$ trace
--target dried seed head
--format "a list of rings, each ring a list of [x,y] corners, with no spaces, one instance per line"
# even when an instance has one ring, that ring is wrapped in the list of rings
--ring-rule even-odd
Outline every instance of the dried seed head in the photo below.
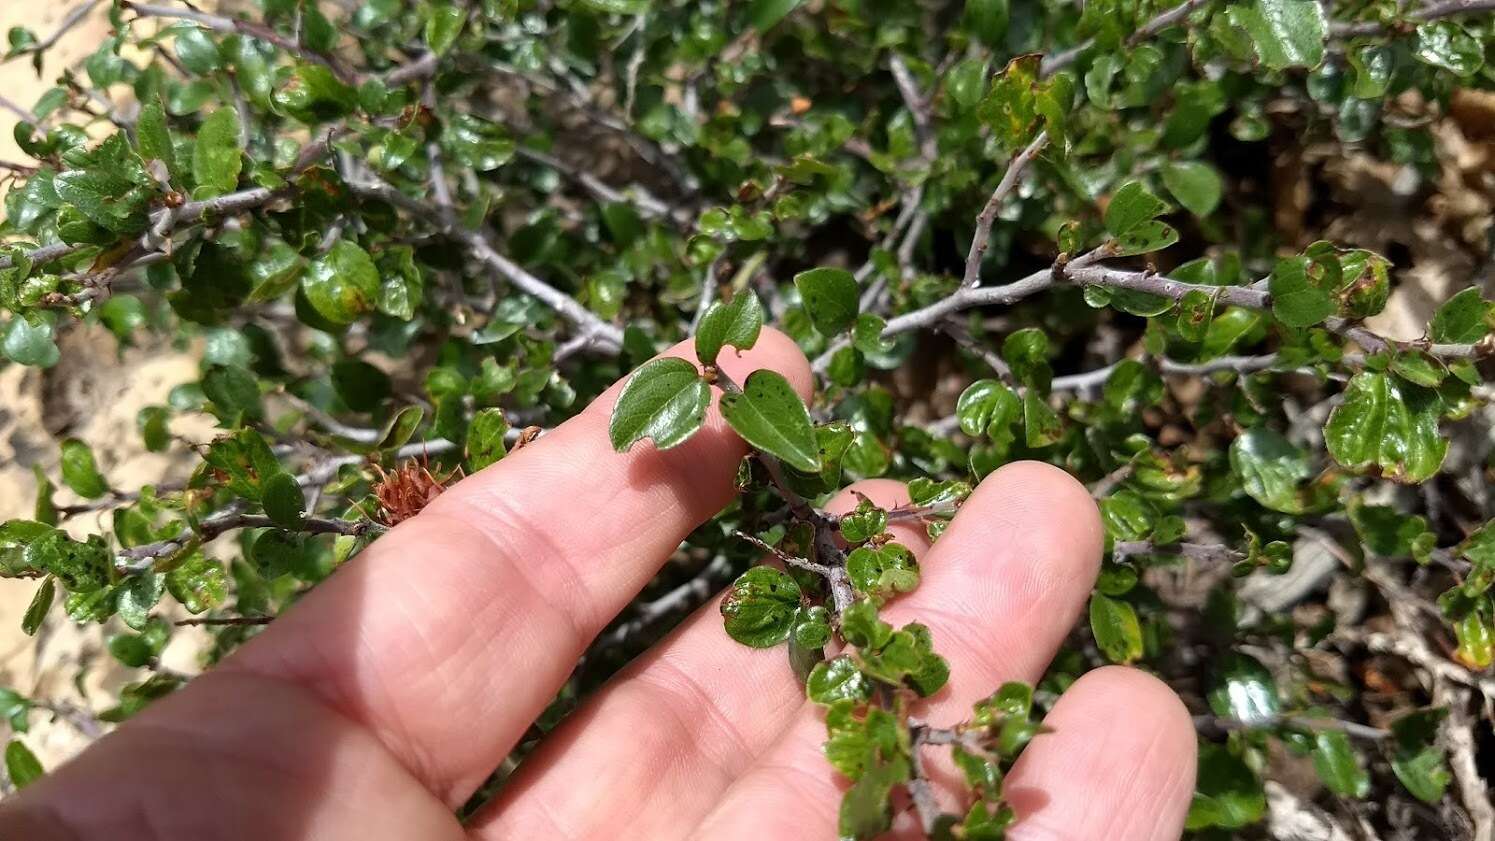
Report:
[[[377,464],[370,465],[378,480],[372,489],[378,502],[378,509],[375,516],[378,521],[387,526],[394,526],[416,515],[445,490],[455,479],[461,479],[460,467],[443,477],[437,477],[430,471],[428,459],[423,456],[420,460],[409,459],[392,472],[387,472]]]

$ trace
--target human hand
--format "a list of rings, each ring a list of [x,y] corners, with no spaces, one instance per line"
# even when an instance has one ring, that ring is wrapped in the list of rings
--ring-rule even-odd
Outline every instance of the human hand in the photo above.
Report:
[[[535,443],[448,490],[419,515],[395,528],[215,669],[138,715],[76,759],[0,806],[0,839],[132,841],[575,838],[832,839],[841,783],[821,754],[824,724],[777,650],[750,650],[725,636],[715,603],[704,607],[584,704],[527,759],[497,799],[465,828],[452,816],[553,698],[590,640],[635,596],[687,534],[729,502],[744,445],[714,413],[703,431],[677,449],[612,452],[606,428],[616,386],[581,414]],[[893,527],[922,562],[922,586],[883,611],[890,622],[923,621],[952,666],[950,684],[919,713],[935,723],[954,722],[1003,680],[1037,681],[1086,602],[1098,570],[1102,536],[1096,508],[1082,485],[1053,467],[1023,462],[1003,467],[980,485],[933,548],[917,528]],[[1010,838],[1164,841],[1178,837],[1194,786],[1195,740],[1190,716],[1166,685],[1134,669],[1106,668],[1087,674],[1064,694],[1005,783],[1020,818]],[[812,381],[807,363],[789,338],[767,329],[752,352],[722,357],[722,367],[737,380],[756,368],[775,368],[806,394]],[[889,508],[909,501],[900,483],[873,479],[842,492],[830,508],[849,510],[856,490]],[[912,815],[903,815],[893,834],[912,837]],[[688,343],[670,353],[693,358]]]

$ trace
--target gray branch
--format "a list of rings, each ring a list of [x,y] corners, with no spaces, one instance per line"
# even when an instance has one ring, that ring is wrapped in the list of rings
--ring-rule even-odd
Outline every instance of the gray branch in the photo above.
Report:
[[[1138,28],[1127,40],[1128,46],[1136,46],[1172,26],[1180,23],[1197,8],[1205,4],[1209,0],[1186,0],[1186,2],[1162,12]],[[1051,76],[1069,67],[1088,49],[1093,45],[1095,39],[1088,39],[1082,43],[1045,58],[1041,64],[1040,73],[1042,77]]]
[[[264,515],[247,514],[242,511],[242,503],[237,503],[200,521],[197,529],[185,528],[172,538],[122,550],[115,557],[116,566],[124,574],[134,574],[149,570],[160,560],[171,557],[192,546],[213,540],[227,532],[244,528],[284,527]],[[364,520],[356,521],[308,517],[298,527],[288,530],[311,534],[363,535],[375,527],[372,522]]]
[[[53,32],[36,43],[24,49],[0,59],[0,65],[24,55],[37,54],[44,52],[54,46],[63,37],[85,19],[90,12],[104,0],[85,0],[68,13]]]
[[[593,340],[592,349],[607,355],[614,355],[622,349],[622,330],[602,320],[571,297],[530,273],[498,252],[486,233],[462,226],[451,213],[409,196],[375,176],[369,175],[363,181],[351,180],[346,183],[355,193],[384,201],[403,209],[418,219],[432,225],[445,236],[466,246],[476,259],[510,282],[515,287],[539,300],[577,328],[583,336]]]
[[[345,83],[355,84],[361,81],[359,75],[349,70],[333,57],[313,50],[263,24],[212,14],[189,8],[185,9],[122,0],[121,6],[132,11],[139,17],[149,17],[188,20],[208,29],[227,34],[238,34],[258,39],[276,46],[301,59],[319,64],[329,69]]]
[[[1407,22],[1419,24],[1455,16],[1495,10],[1495,0],[1446,0],[1445,2],[1429,3],[1410,12],[1406,17]],[[1392,31],[1396,24],[1387,25],[1374,21],[1339,23],[1331,25],[1330,32],[1332,36],[1340,38],[1377,35]]]
[[[1017,185],[1019,177],[1030,161],[1044,148],[1049,139],[1046,131],[1040,131],[1036,137],[1011,160],[998,185],[977,217],[976,224],[965,265],[962,286],[975,288],[980,282],[980,267],[989,245],[990,234],[997,214],[1006,198],[1010,195]]]

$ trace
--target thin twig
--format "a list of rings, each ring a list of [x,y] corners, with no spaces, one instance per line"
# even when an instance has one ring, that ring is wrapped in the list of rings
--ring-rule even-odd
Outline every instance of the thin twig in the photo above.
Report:
[[[529,147],[521,146],[516,150],[520,156],[555,170],[563,176],[575,182],[601,202],[632,205],[644,218],[664,220],[679,227],[688,226],[688,211],[679,214],[667,205],[640,187],[630,187],[628,193],[618,190],[591,173],[570,165],[551,155]]]
[[[612,630],[599,637],[593,647],[602,648],[614,648],[625,644],[653,626],[665,617],[674,614],[682,614],[695,609],[717,591],[732,568],[730,560],[724,555],[718,555],[688,581],[655,599],[637,604],[632,611],[632,615]]]
[[[598,317],[571,297],[530,273],[498,252],[486,233],[462,226],[454,215],[407,195],[390,184],[371,174],[362,179],[347,182],[350,189],[360,195],[385,201],[405,210],[417,219],[431,225],[447,237],[466,246],[475,258],[522,291],[538,299],[576,327],[583,336],[592,337],[595,341],[590,347],[599,353],[614,355],[622,349],[622,330]]]
[[[4,96],[0,94],[0,107],[13,113],[19,117],[23,121],[34,124],[38,122],[38,118],[34,113]]]
[[[980,267],[989,245],[991,230],[1003,202],[1016,187],[1020,176],[1029,163],[1046,145],[1049,139],[1046,131],[1040,131],[1036,137],[1012,159],[994,191],[977,217],[975,229],[965,263],[962,287],[974,288],[980,284]]]
[[[214,539],[229,531],[244,528],[285,527],[267,516],[243,513],[240,506],[231,506],[202,520],[195,529],[188,527],[169,539],[120,550],[115,557],[116,565],[120,572],[127,574],[139,573],[153,568],[157,562],[174,556],[185,549]],[[297,526],[289,530],[310,534],[332,534],[361,536],[376,526],[371,522],[362,520],[354,521],[307,517]]]
[[[1243,560],[1247,557],[1245,553],[1222,544],[1183,543],[1158,545],[1151,541],[1118,541],[1113,546],[1113,555],[1118,561],[1134,555],[1170,555],[1184,558],[1196,563],[1235,563]]]
[[[1153,37],[1162,31],[1183,21],[1189,14],[1209,0],[1186,0],[1186,2],[1162,12],[1139,27],[1127,40],[1128,46],[1135,46]],[[1077,45],[1046,57],[1041,64],[1040,73],[1042,77],[1051,76],[1069,67],[1088,49],[1094,44],[1094,39],[1089,39]]]
[[[91,11],[104,0],[85,0],[70,11],[52,33],[30,46],[9,55],[0,58],[0,65],[23,55],[40,54],[57,44],[60,39],[84,20]]]
[[[253,616],[221,617],[195,617],[179,620],[173,623],[176,626],[258,626],[270,624],[276,616]]]
[[[937,801],[923,760],[922,749],[927,742],[930,730],[927,726],[910,722],[910,763],[911,777],[906,786],[910,798],[913,802],[925,835],[932,837],[941,818],[944,814]]]
[[[937,139],[934,132],[932,116],[928,99],[919,89],[916,80],[901,55],[893,53],[890,59],[890,68],[901,97],[911,114],[919,143],[921,158],[927,163],[932,163],[938,155]]]
[[[1299,715],[1283,715],[1256,722],[1247,722],[1211,715],[1195,715],[1193,719],[1196,729],[1204,735],[1215,736],[1223,735],[1234,731],[1268,729],[1279,727],[1287,727],[1298,730],[1341,732],[1350,737],[1366,741],[1377,742],[1389,739],[1393,734],[1388,730],[1346,720]]]
[[[1106,255],[1110,246],[1104,246],[1065,263],[1061,262],[1004,285],[992,287],[958,286],[951,294],[929,305],[889,320],[881,336],[885,339],[913,330],[932,327],[953,313],[981,306],[1011,304],[1056,286],[1061,282],[1140,292],[1178,301],[1193,293],[1208,295],[1215,303],[1259,310],[1272,309],[1270,292],[1257,286],[1218,286],[1180,281],[1146,270],[1127,270],[1097,262]],[[1395,341],[1378,335],[1348,319],[1331,316],[1322,326],[1355,342],[1371,352],[1391,350],[1418,349],[1445,360],[1477,359],[1495,354],[1495,338],[1488,337],[1479,343],[1457,344]],[[814,371],[824,374],[836,352],[851,343],[844,336],[814,360]]]
[[[1406,20],[1415,25],[1461,15],[1495,10],[1495,0],[1446,0],[1445,2],[1429,3],[1413,10],[1406,15]],[[1336,23],[1331,25],[1330,33],[1333,37],[1342,38],[1375,35],[1395,31],[1396,24],[1385,24],[1375,21]]]
[[[142,239],[142,243],[157,242],[165,235],[185,224],[193,223],[209,217],[230,216],[261,207],[289,194],[289,189],[253,188],[209,199],[189,202],[176,208],[164,208],[151,214],[151,225]],[[41,264],[63,258],[79,250],[78,245],[54,244],[33,249],[25,255],[34,264]],[[0,255],[0,269],[9,268],[14,264],[9,256]],[[164,229],[159,230],[164,222],[169,222]]]
[[[353,72],[332,56],[313,50],[263,24],[208,13],[193,9],[182,9],[146,3],[138,3],[131,0],[121,0],[121,6],[142,18],[159,18],[188,20],[213,31],[230,34],[238,34],[262,40],[284,50],[297,58],[319,64],[329,69],[344,83],[355,84],[361,80],[359,74]]]

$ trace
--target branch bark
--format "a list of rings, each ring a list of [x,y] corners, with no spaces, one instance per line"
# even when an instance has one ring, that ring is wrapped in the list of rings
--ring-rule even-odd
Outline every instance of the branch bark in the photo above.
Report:
[[[622,350],[622,329],[601,319],[571,297],[526,271],[498,252],[485,232],[464,227],[448,212],[407,195],[385,181],[369,174],[364,181],[351,180],[347,182],[350,189],[362,196],[385,201],[430,224],[446,237],[465,246],[474,257],[517,288],[539,300],[577,328],[582,336],[592,340],[591,349],[612,356]]]
[[[1022,172],[1047,144],[1049,139],[1046,131],[1040,131],[1034,139],[1012,159],[994,191],[977,217],[975,229],[965,263],[962,286],[969,288],[978,286],[980,282],[980,265],[989,246],[990,235],[997,214],[1003,202],[1015,188]]]
[[[238,34],[262,40],[284,50],[297,58],[321,65],[332,71],[344,83],[354,85],[362,81],[361,77],[346,67],[334,57],[311,49],[263,24],[212,14],[189,8],[177,8],[122,0],[121,6],[135,13],[138,17],[188,20],[214,31],[230,34]]]

